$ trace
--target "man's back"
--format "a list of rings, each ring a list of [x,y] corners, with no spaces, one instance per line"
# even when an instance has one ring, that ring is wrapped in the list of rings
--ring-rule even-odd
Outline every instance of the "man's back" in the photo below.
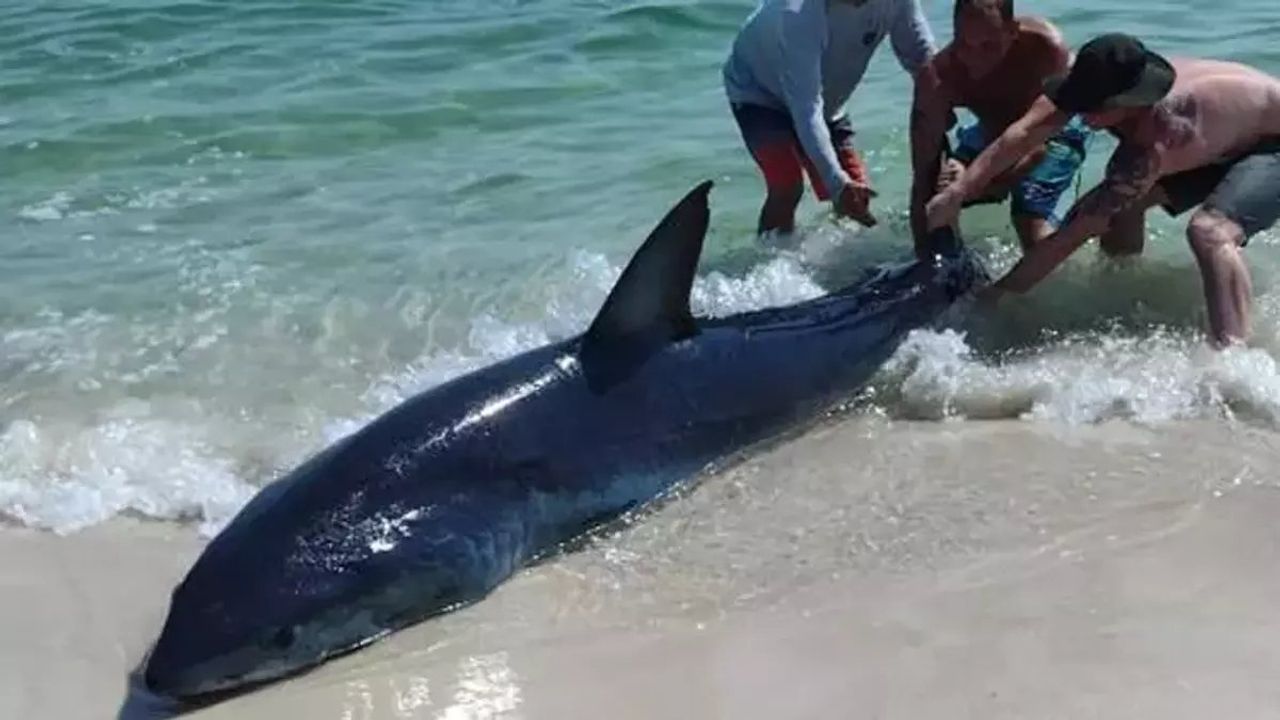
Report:
[[[886,36],[890,36],[901,65],[913,71],[932,54],[933,38],[914,0],[867,0],[859,5],[846,0],[764,0],[745,22],[734,43],[732,52],[722,71],[729,100],[787,110],[789,96],[810,82],[820,93],[827,119],[835,117],[863,76],[873,53]]]
[[[1223,61],[1188,58],[1170,58],[1177,75],[1173,87],[1160,106],[1168,112],[1158,134],[1167,149],[1163,157],[1161,173],[1168,175],[1223,160],[1248,150],[1262,141],[1280,137],[1280,79],[1246,65]]]

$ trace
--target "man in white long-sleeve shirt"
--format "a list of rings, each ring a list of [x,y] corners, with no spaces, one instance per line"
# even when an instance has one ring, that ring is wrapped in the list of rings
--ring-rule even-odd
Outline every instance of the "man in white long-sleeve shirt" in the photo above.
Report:
[[[853,129],[842,108],[863,77],[870,58],[887,35],[902,68],[912,75],[935,54],[936,44],[918,0],[763,0],[741,28],[723,72],[726,93],[747,147],[763,173],[768,193],[759,218],[759,233],[793,231],[795,211],[803,194],[803,176],[806,171],[818,199],[832,201],[836,212],[869,226],[877,223],[869,208],[873,192],[865,167],[852,143]]]

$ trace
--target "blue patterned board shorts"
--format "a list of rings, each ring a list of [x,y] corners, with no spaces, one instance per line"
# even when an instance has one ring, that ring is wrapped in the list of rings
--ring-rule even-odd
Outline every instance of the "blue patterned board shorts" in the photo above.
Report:
[[[1021,179],[1011,191],[1012,212],[1017,215],[1029,215],[1047,220],[1057,227],[1062,222],[1057,210],[1061,198],[1077,176],[1086,158],[1086,148],[1093,132],[1078,116],[1074,116],[1065,127],[1047,141],[1045,158]],[[957,129],[955,158],[968,165],[990,142],[979,122]]]

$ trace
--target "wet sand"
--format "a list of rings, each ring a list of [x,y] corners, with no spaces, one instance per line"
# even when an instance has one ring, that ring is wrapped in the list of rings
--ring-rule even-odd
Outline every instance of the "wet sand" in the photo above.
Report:
[[[706,480],[697,490],[589,548],[524,572],[478,605],[411,629],[309,674],[191,715],[195,718],[713,718],[1263,718],[1280,708],[1280,622],[1274,615],[1280,604],[1280,486],[1270,473],[1280,459],[1280,438],[1269,432],[1225,423],[1181,424],[1152,429],[1122,423],[1080,427],[1015,422],[903,423],[856,417],[824,427]],[[0,718],[111,718],[120,708],[126,676],[159,628],[169,591],[200,547],[195,533],[165,525],[121,521],[66,537],[18,530],[0,531],[4,567],[0,614],[6,650],[0,654]]]

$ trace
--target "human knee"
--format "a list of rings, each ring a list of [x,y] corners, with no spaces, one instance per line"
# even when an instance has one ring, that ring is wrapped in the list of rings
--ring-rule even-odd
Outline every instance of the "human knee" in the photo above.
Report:
[[[1142,214],[1117,216],[1110,225],[1107,231],[1102,234],[1098,242],[1103,252],[1112,257],[1121,257],[1141,254],[1145,244],[1145,219]]]
[[[1194,252],[1199,255],[1208,254],[1226,248],[1238,248],[1245,237],[1241,226],[1221,213],[1210,210],[1201,210],[1194,215],[1188,224],[1187,231],[1188,240]]]
[[[1011,216],[1011,220],[1017,233],[1019,241],[1024,251],[1029,249],[1036,244],[1053,234],[1057,227],[1056,218],[1033,214],[1013,212]]]
[[[767,202],[772,205],[783,206],[795,206],[799,204],[803,194],[803,182],[799,181],[793,183],[783,183],[773,184],[768,187],[768,195]]]

